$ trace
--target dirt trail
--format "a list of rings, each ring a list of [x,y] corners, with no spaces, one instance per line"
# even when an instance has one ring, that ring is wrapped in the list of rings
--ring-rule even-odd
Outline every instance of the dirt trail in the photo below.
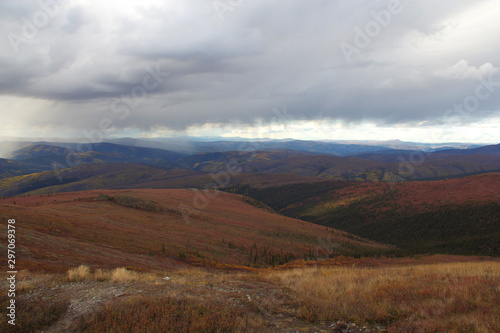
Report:
[[[66,313],[58,322],[47,330],[45,332],[49,333],[64,332],[70,332],[75,322],[81,317],[92,313],[98,310],[105,305],[120,297],[127,296],[125,286],[107,286],[104,288],[97,283],[92,283],[92,285],[85,284],[75,285],[65,285],[61,287],[61,294],[58,296],[69,300],[70,304]]]
[[[203,302],[209,300],[227,303],[243,308],[247,313],[251,313],[261,321],[266,328],[263,332],[381,332],[376,328],[358,327],[351,323],[321,323],[313,324],[302,320],[296,317],[296,310],[293,305],[293,301],[287,293],[276,285],[262,281],[247,281],[239,279],[222,281],[201,279],[181,278],[178,282],[174,276],[171,280],[161,280],[153,282],[113,282],[109,281],[101,282],[92,281],[86,282],[65,282],[46,287],[40,286],[22,296],[28,301],[42,298],[55,299],[62,301],[68,301],[69,305],[67,312],[61,319],[49,328],[41,332],[47,333],[70,332],[76,332],[76,323],[83,316],[92,314],[108,304],[128,298],[138,296],[187,298]]]

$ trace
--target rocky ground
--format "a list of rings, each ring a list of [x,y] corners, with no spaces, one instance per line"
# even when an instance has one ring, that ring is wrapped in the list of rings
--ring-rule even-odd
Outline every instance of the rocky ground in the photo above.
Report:
[[[214,274],[174,275],[168,279],[159,277],[150,281],[131,282],[93,281],[68,282],[62,277],[32,280],[18,298],[20,302],[68,302],[67,311],[51,326],[39,332],[74,332],[78,330],[76,326],[80,318],[91,315],[106,305],[140,296],[151,297],[168,297],[181,298],[203,302],[207,301],[226,304],[230,304],[242,309],[251,316],[253,324],[259,329],[250,329],[248,331],[263,332],[383,332],[383,327],[360,327],[353,323],[337,322],[330,322],[310,323],[297,318],[292,296],[284,289],[277,285],[251,275],[237,274],[229,275]]]

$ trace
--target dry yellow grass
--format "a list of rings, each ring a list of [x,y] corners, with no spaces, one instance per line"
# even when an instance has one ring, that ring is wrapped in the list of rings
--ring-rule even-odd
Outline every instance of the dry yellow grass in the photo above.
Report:
[[[111,272],[111,280],[117,282],[133,282],[140,281],[141,279],[141,274],[133,271],[130,271],[125,268],[118,268]]]
[[[96,269],[94,272],[94,279],[98,281],[104,281],[108,279],[109,278],[109,274],[101,269]]]
[[[70,269],[68,271],[68,277],[69,281],[84,281],[90,279],[91,276],[89,267],[85,265],[80,265],[79,267]]]
[[[343,268],[310,268],[273,272],[263,275],[269,280],[279,284],[288,289],[295,299],[299,317],[311,321],[325,320],[329,321],[342,320],[360,323],[378,323],[388,327],[390,332],[410,331],[485,332],[500,332],[500,263],[494,262],[482,263],[456,263],[369,269]]]
[[[68,281],[81,281],[92,280],[101,281],[128,282],[135,282],[146,281],[151,282],[159,279],[159,275],[152,273],[143,273],[135,271],[125,268],[117,268],[113,270],[109,270],[97,269],[92,273],[90,268],[85,265],[80,265],[79,267],[70,269],[68,271]]]
[[[17,274],[16,281],[16,291],[20,293],[33,290],[37,288],[38,286],[52,283],[54,280],[54,276],[51,274],[41,274],[33,273],[28,270],[22,270]]]

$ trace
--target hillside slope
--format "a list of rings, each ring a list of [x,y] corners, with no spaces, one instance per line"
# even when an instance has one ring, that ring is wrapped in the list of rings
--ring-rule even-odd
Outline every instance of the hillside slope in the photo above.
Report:
[[[163,166],[175,166],[174,161],[186,155],[175,152],[160,149],[137,147],[133,147],[108,143],[97,143],[90,145],[78,147],[77,145],[68,143],[66,147],[44,144],[35,144],[15,151],[10,154],[10,158],[17,161],[22,161],[37,164],[47,169],[51,169],[54,163],[64,166],[72,166],[86,164],[124,163],[159,164]],[[85,148],[85,152],[80,150]]]
[[[247,186],[233,186],[225,190],[247,195],[262,201],[274,209],[288,216],[302,219],[342,230],[385,243],[396,245],[417,253],[425,252],[455,254],[500,255],[499,241],[500,235],[500,174],[492,173],[450,180],[402,182],[394,184],[366,182],[324,182],[317,184],[296,184],[258,189]]]
[[[500,155],[479,153],[467,155],[445,155],[441,157],[436,153],[425,155],[410,166],[410,171],[407,167],[409,162],[415,159],[405,155],[411,154],[407,151],[401,151],[402,155],[367,155],[367,158],[321,155],[292,151],[275,150],[274,151],[234,152],[204,153],[181,158],[177,162],[188,168],[208,172],[219,172],[225,169],[228,165],[237,166],[247,173],[287,173],[304,176],[341,180],[372,181],[385,181],[389,179],[407,180],[426,179],[435,179],[480,173],[500,171]],[[401,157],[406,163],[401,162]]]
[[[213,188],[235,184],[249,184],[257,188],[295,183],[315,183],[323,180],[315,177],[300,176],[291,174],[266,174],[250,173],[230,174],[226,171],[211,174],[202,171],[179,169],[165,169],[160,167],[148,165],[120,163],[114,164],[84,165],[55,171],[51,170],[33,174],[2,179],[0,179],[0,196],[13,196],[23,194],[41,194],[101,189],[148,188],[152,189],[173,188]]]
[[[0,179],[13,177],[26,174],[34,173],[44,170],[37,165],[33,165],[25,162],[15,161],[7,159],[0,158]]]
[[[282,264],[294,259],[331,255],[357,255],[384,252],[388,247],[318,225],[278,215],[268,210],[257,208],[249,204],[241,196],[220,192],[207,192],[208,199],[201,199],[199,192],[188,190],[109,190],[101,191],[75,192],[50,196],[31,196],[11,198],[0,200],[0,219],[16,219],[16,231],[18,248],[19,268],[62,270],[82,264],[110,267],[131,266],[150,269],[170,267],[189,264],[204,266],[236,265],[257,267]],[[7,230],[1,230],[0,234],[3,240]]]
[[[500,144],[495,145],[491,145],[474,148],[462,149],[447,149],[432,151],[404,150],[388,150],[357,154],[353,156],[364,159],[376,161],[391,162],[400,162],[402,159],[407,161],[410,160],[420,160],[420,156],[424,157],[427,160],[445,160],[453,157],[476,155],[483,156],[485,155],[500,156]],[[471,160],[469,157],[469,161],[474,161],[473,156]],[[480,158],[476,156],[476,160]]]
[[[167,169],[146,165],[121,163],[118,164],[86,165],[54,171],[48,171],[0,180],[0,196],[12,196],[24,193],[38,194],[43,193],[65,192],[98,189],[149,188],[161,188],[192,187],[209,181],[209,176],[201,172],[178,169]]]

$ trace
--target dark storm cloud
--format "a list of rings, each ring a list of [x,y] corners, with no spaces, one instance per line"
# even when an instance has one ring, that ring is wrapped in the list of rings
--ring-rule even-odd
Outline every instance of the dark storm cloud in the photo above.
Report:
[[[159,126],[181,129],[194,124],[236,122],[250,123],[275,117],[271,109],[284,106],[298,119],[332,118],[349,121],[372,120],[381,124],[429,121],[439,121],[447,110],[474,93],[481,77],[500,82],[500,61],[498,25],[494,26],[491,13],[500,8],[494,1],[366,1],[248,1],[232,2],[232,9],[221,14],[214,6],[215,1],[127,1],[98,4],[90,1],[45,1],[0,2],[0,17],[3,22],[0,45],[0,97],[32,98],[52,103],[37,119],[27,117],[22,109],[16,110],[20,118],[30,118],[25,122],[45,126],[92,127],[104,117],[117,117],[116,100],[131,99],[127,116],[114,121],[113,127],[146,129]],[[493,91],[465,121],[498,113],[500,102],[499,93]],[[355,44],[357,31],[364,31],[392,7],[398,8],[365,45]],[[145,80],[151,83],[151,68],[162,74],[161,83],[134,100],[134,93],[140,92]],[[347,57],[341,46],[342,42],[357,49]]]

